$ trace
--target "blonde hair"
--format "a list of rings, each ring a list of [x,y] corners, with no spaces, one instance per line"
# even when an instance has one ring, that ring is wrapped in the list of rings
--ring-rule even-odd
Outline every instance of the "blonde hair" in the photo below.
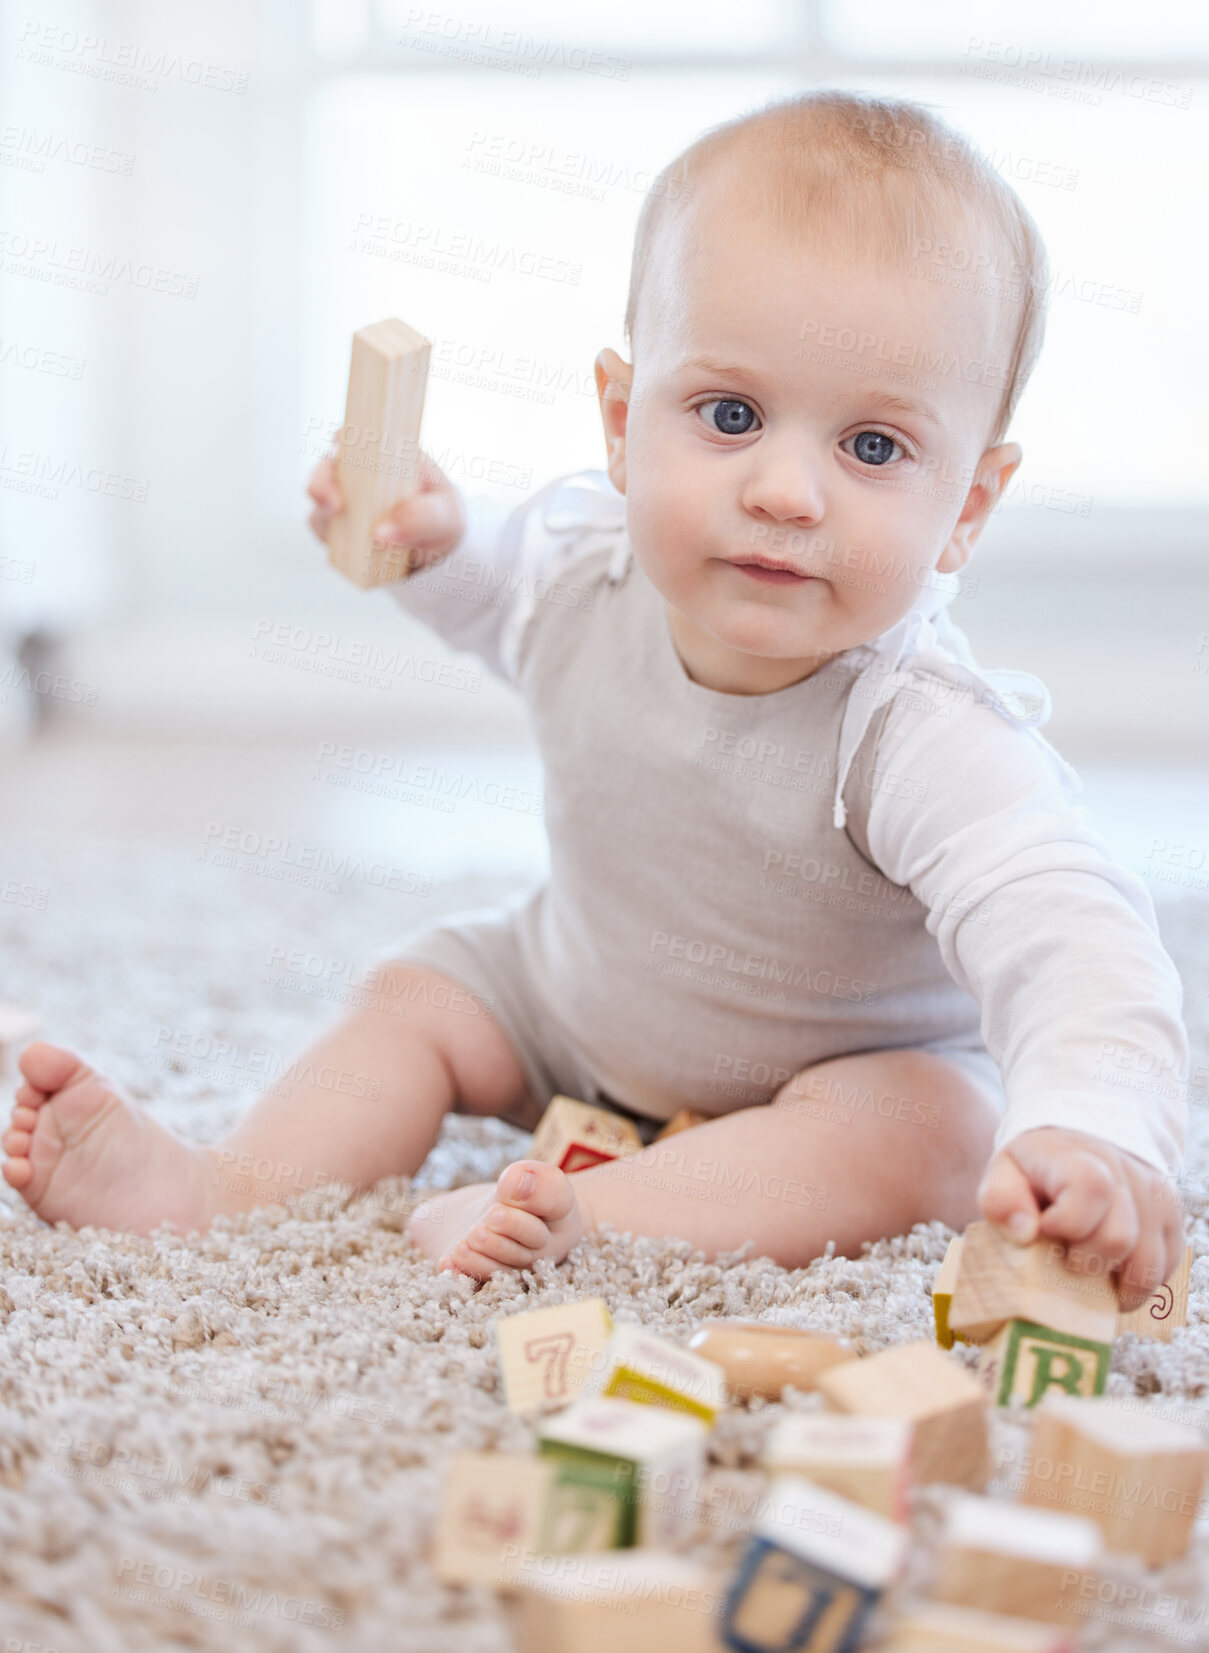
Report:
[[[643,204],[636,231],[624,325],[631,357],[642,292],[659,240],[708,184],[729,187],[778,231],[797,237],[820,231],[854,254],[879,256],[903,265],[953,239],[953,224],[965,225],[995,249],[994,276],[949,271],[946,280],[985,281],[987,292],[1016,301],[1016,328],[990,443],[1001,441],[1038,357],[1044,334],[1048,263],[1039,229],[1016,193],[964,136],[921,103],[823,88],[778,99],[760,109],[713,126],[660,172]],[[1000,253],[1007,256],[1008,279],[1000,271]]]

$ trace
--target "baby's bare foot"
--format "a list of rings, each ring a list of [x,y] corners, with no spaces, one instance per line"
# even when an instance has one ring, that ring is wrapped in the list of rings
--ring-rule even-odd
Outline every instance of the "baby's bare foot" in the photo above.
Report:
[[[530,1268],[540,1258],[559,1263],[592,1225],[590,1212],[573,1186],[573,1180],[554,1166],[535,1160],[521,1160],[507,1167],[495,1184],[477,1184],[436,1195],[414,1211],[406,1235],[437,1264],[438,1271],[452,1268],[482,1280],[501,1270]]]
[[[65,1220],[75,1228],[89,1224],[146,1235],[166,1219],[182,1232],[209,1225],[207,1187],[214,1174],[209,1152],[180,1141],[148,1115],[132,1106],[71,1050],[40,1042],[30,1045],[18,1059],[25,1081],[17,1090],[10,1127],[3,1137],[5,1179],[47,1223]]]

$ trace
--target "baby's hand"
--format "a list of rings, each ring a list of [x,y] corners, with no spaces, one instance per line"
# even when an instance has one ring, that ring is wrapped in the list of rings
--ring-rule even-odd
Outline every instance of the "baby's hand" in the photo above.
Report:
[[[1023,1132],[993,1158],[979,1188],[979,1205],[986,1219],[1004,1226],[1013,1239],[1024,1245],[1041,1235],[1067,1242],[1069,1258],[1078,1267],[1117,1272],[1120,1307],[1127,1312],[1145,1302],[1173,1272],[1184,1249],[1182,1210],[1177,1191],[1159,1173],[1134,1156],[1092,1136],[1066,1128],[1046,1127]]]
[[[408,572],[413,572],[440,560],[454,548],[466,528],[466,511],[459,492],[430,457],[418,451],[419,491],[399,504],[375,529],[375,543],[393,547],[407,547],[410,552]],[[309,525],[322,541],[327,542],[331,520],[345,509],[335,461],[331,455],[317,464],[306,490],[316,505],[309,518]]]

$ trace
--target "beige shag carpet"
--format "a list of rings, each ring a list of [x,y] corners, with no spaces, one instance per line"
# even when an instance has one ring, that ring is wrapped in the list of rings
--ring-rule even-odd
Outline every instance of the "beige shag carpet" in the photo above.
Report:
[[[517,1645],[506,1610],[488,1592],[442,1588],[427,1561],[444,1460],[452,1448],[523,1447],[530,1431],[503,1408],[489,1322],[500,1311],[600,1292],[616,1314],[684,1337],[701,1318],[735,1314],[851,1335],[868,1351],[930,1333],[930,1283],[949,1235],[938,1223],[874,1246],[859,1260],[825,1259],[794,1273],[749,1255],[708,1263],[682,1243],[609,1237],[581,1245],[562,1267],[478,1286],[420,1262],[401,1237],[412,1190],[398,1181],[357,1199],[327,1191],[302,1205],[228,1222],[194,1241],[48,1229],[8,1196],[0,1213],[0,1647],[25,1653],[133,1653],[169,1647],[314,1653],[504,1653]],[[0,995],[40,1006],[51,1035],[85,1052],[162,1118],[196,1139],[213,1139],[254,1096],[269,1064],[288,1061],[338,1008],[322,980],[342,978],[414,917],[496,898],[498,885],[461,883],[407,899],[352,878],[336,893],[213,864],[180,851],[40,839],[6,846],[6,898],[0,902]],[[1209,1130],[1203,1093],[1195,1113],[1186,1189],[1194,1263],[1189,1324],[1170,1346],[1129,1337],[1118,1343],[1109,1387],[1209,1425]],[[1192,1557],[1157,1575],[1117,1562],[1088,1646],[1123,1648],[1209,1646],[1209,1532],[1201,1527]],[[1165,940],[1183,973],[1197,1062],[1209,1062],[1209,898],[1193,892],[1159,907]],[[420,1180],[433,1186],[493,1176],[528,1140],[498,1122],[452,1121]],[[713,1438],[710,1498],[733,1510],[758,1489],[758,1445],[781,1407],[728,1413]],[[936,1495],[919,1495],[913,1587],[926,1579]],[[1007,1487],[1028,1426],[1004,1416],[994,1422]],[[723,1562],[740,1540],[721,1523],[702,1542]],[[291,973],[293,949],[310,961]]]

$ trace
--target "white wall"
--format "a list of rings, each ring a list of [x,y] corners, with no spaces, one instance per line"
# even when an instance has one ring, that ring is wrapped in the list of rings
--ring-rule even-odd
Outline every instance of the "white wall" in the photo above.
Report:
[[[603,343],[621,347],[621,313],[642,180],[708,124],[814,79],[907,93],[937,104],[997,158],[1040,221],[1058,275],[1045,354],[1018,418],[1027,482],[1052,503],[1007,506],[979,552],[979,593],[953,609],[986,663],[1038,670],[1055,694],[1054,736],[1080,754],[1202,759],[1209,701],[1205,558],[1209,471],[1199,453],[1200,388],[1209,373],[1201,300],[1206,258],[1204,213],[1191,212],[1209,154],[1203,58],[1172,63],[1172,41],[1155,37],[1152,81],[1197,88],[1187,109],[1123,91],[1083,103],[1060,95],[1059,73],[1030,91],[970,44],[981,8],[935,9],[915,67],[887,63],[893,8],[842,12],[853,52],[877,41],[880,57],[799,59],[812,10],[773,0],[744,12],[743,62],[727,40],[738,19],[731,7],[670,2],[654,16],[637,6],[464,5],[442,16],[611,52],[628,72],[515,73],[516,53],[474,70],[435,35],[396,6],[368,43],[356,33],[365,5],[324,3],[326,57],[315,55],[310,6],[283,0],[218,0],[204,7],[63,1],[53,12],[8,6],[0,64],[4,141],[0,149],[0,346],[85,363],[78,380],[1,360],[0,640],[37,625],[64,639],[56,662],[96,703],[42,696],[55,719],[98,731],[283,737],[324,732],[522,732],[509,693],[488,683],[477,697],[353,683],[251,657],[264,626],[289,623],[356,644],[380,638],[429,659],[443,652],[379,594],[368,598],[332,575],[304,527],[303,483],[328,424],[340,423],[351,329],[383,314],[401,314],[435,341],[424,443],[468,489],[491,476],[498,496],[518,500],[552,475],[602,458],[590,363]],[[1054,7],[1014,12],[1014,28],[1092,66],[1146,47],[1123,7],[1101,9],[1095,39],[1057,38]],[[464,236],[580,270],[579,280],[551,279],[473,257],[435,268],[423,248]],[[61,283],[71,249],[197,287],[193,298],[111,277],[103,295]],[[116,498],[71,481],[44,484],[55,497],[19,491],[30,465],[111,476]],[[28,167],[45,138],[130,158],[128,175],[49,156]],[[481,170],[492,146],[533,156],[523,174]],[[133,52],[148,89],[111,78]],[[173,72],[172,60],[209,67],[213,87]],[[594,164],[608,169],[603,187],[568,190]],[[366,219],[388,224],[387,252],[364,238]],[[1188,50],[1205,51],[1192,10],[1180,36]],[[1139,295],[1132,310],[1101,301],[1106,291]],[[552,373],[553,392],[516,395]],[[33,274],[21,251],[46,242]]]

